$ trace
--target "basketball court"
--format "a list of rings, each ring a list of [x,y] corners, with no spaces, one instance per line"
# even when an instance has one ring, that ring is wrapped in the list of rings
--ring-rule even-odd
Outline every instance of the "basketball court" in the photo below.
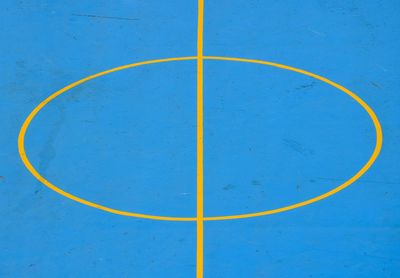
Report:
[[[398,33],[400,5],[393,1],[305,1],[298,3],[282,1],[52,1],[6,1],[1,3],[2,27],[1,153],[0,160],[1,248],[0,277],[267,277],[271,278],[342,277],[397,277],[400,273],[398,214],[400,201],[398,140],[400,133],[398,112],[400,83],[398,77],[400,37]]]

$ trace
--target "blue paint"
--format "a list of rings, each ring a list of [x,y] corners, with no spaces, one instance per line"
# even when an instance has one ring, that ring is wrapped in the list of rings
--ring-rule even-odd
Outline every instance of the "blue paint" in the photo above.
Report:
[[[17,2],[8,0],[1,3],[2,33],[1,55],[2,100],[0,173],[1,195],[0,277],[195,277],[195,224],[151,221],[118,216],[89,208],[58,195],[35,180],[24,167],[18,156],[16,142],[20,125],[31,110],[49,94],[78,79],[120,65],[151,59],[196,55],[196,3],[192,1],[65,1],[57,3],[53,1]],[[395,1],[304,1],[301,5],[279,1],[205,1],[205,54],[262,59],[302,68],[329,78],[357,93],[374,109],[381,121],[384,133],[384,147],[376,163],[361,179],[344,191],[326,200],[292,211],[266,217],[205,223],[205,277],[399,277],[399,184],[398,163],[399,116],[398,47],[399,8]],[[251,212],[275,208],[310,198],[334,188],[357,171],[369,157],[374,145],[374,130],[368,116],[356,102],[341,92],[309,77],[271,67],[222,61],[206,61],[204,81],[205,95],[205,214],[210,216]],[[27,152],[33,163],[49,180],[73,194],[115,208],[144,213],[179,216],[195,216],[196,196],[196,69],[194,60],[143,66],[110,74],[83,84],[58,98],[40,112],[27,133]]]

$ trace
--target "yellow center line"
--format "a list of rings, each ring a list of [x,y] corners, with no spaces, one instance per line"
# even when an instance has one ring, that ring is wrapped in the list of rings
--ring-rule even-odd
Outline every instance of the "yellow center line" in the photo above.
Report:
[[[203,250],[204,234],[204,219],[203,196],[203,120],[203,32],[204,10],[204,0],[198,0],[198,19],[197,42],[197,208],[196,225],[197,229],[196,264],[196,278],[203,278],[203,260],[204,254]]]

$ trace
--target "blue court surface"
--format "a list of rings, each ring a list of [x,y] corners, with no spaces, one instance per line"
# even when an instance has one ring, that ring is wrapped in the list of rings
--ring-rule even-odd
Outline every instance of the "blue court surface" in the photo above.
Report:
[[[129,0],[101,1],[44,0],[30,1],[2,0],[0,6],[1,27],[0,154],[0,277],[165,277],[368,278],[400,277],[400,173],[399,168],[400,106],[400,5],[398,1],[320,1],[204,0],[202,55],[199,59],[199,4],[196,0],[146,1]],[[199,95],[202,91],[203,103],[201,117],[204,126],[199,125]],[[199,182],[199,156],[203,158],[203,182]],[[41,106],[37,106],[49,96],[55,97]],[[204,89],[199,92],[199,75]],[[203,63],[203,72],[199,73],[199,63]],[[204,203],[199,212],[200,195]],[[88,77],[81,84],[73,83]],[[32,118],[27,117],[37,107]]]

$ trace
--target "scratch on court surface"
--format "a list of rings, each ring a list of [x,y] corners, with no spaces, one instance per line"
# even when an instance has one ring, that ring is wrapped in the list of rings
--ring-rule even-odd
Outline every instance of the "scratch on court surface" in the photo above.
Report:
[[[326,36],[326,34],[322,32],[317,31],[309,28],[308,31],[319,36],[324,37]]]
[[[312,83],[304,84],[294,89],[297,90],[309,88],[315,87],[314,86],[318,83],[314,81],[310,82]]]
[[[100,19],[106,19],[123,20],[133,21],[140,20],[137,18],[127,18],[121,17],[103,16],[99,15],[85,14],[72,14],[72,16],[85,17]]]
[[[227,185],[223,187],[223,190],[227,191],[230,190],[235,189],[236,186],[231,184],[227,184]]]
[[[313,150],[306,147],[301,143],[291,139],[283,139],[284,144],[294,151],[303,155],[310,155],[314,154],[314,152]]]
[[[375,82],[371,81],[370,80],[371,85],[372,85],[377,88],[382,89],[382,86],[379,84]]]

